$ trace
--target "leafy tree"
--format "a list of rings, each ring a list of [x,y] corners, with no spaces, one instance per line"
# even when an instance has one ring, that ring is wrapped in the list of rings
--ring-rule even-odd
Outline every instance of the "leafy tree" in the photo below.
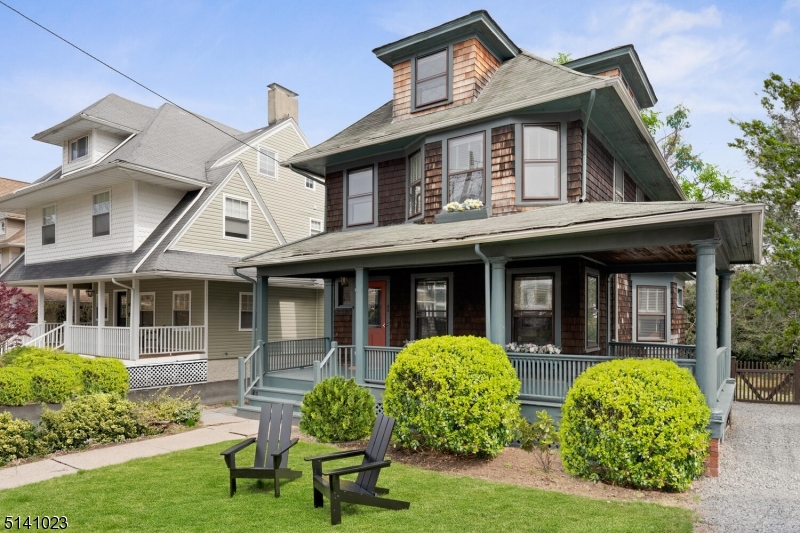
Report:
[[[11,287],[0,281],[0,347],[9,341],[13,341],[16,336],[26,333],[28,329],[28,324],[34,315],[36,303],[31,295],[16,287]]]
[[[562,65],[573,60],[570,52],[558,52],[556,56],[551,59],[554,62],[560,65]]]

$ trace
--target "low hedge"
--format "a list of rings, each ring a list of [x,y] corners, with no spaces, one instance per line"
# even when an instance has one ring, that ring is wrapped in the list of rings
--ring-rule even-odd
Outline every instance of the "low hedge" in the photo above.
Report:
[[[338,376],[321,381],[304,396],[301,411],[300,430],[324,442],[345,442],[363,439],[369,436],[376,419],[374,399],[368,389],[358,386],[353,379],[346,380]]]
[[[17,459],[27,458],[38,453],[39,449],[35,435],[35,428],[29,421],[20,419],[13,419],[10,413],[0,413],[0,466]]]
[[[116,393],[124,395],[129,391],[129,375],[127,370],[121,361],[115,359],[99,358],[93,359],[85,359],[81,362],[80,367],[82,374],[84,389],[87,393]]]
[[[27,369],[14,367],[0,367],[0,405],[17,406],[25,405],[34,399],[31,375]]]
[[[81,369],[65,363],[52,363],[33,367],[30,371],[34,397],[39,401],[49,403],[60,403],[79,395],[84,391]]]

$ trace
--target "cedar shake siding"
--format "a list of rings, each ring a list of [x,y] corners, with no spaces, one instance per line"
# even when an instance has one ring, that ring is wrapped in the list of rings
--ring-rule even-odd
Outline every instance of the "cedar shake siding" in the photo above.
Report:
[[[381,226],[405,223],[405,190],[406,176],[405,157],[378,163],[378,225]]]
[[[426,108],[412,113],[412,77],[411,60],[404,61],[393,66],[393,120],[401,120],[470,103],[476,99],[501,64],[477,39],[473,38],[453,45],[453,72],[449,74],[449,82],[452,86],[452,102],[441,105]]]
[[[442,141],[432,142],[424,146],[425,169],[424,184],[424,223],[433,223],[435,215],[441,212],[442,206]]]
[[[491,199],[492,215],[498,215],[514,212],[518,210],[515,205],[516,199],[515,156],[515,128],[514,123],[506,126],[491,129]]]
[[[624,176],[624,202],[635,202],[636,200],[637,187],[635,183],[631,177],[626,172]]]
[[[633,306],[630,275],[626,274],[617,274],[618,292],[618,308],[619,310],[617,319],[618,329],[618,336],[617,340],[620,342],[632,342],[632,304]]]
[[[583,144],[582,131],[582,121],[579,120],[568,123],[567,128],[567,148],[566,152],[567,162],[567,202],[575,202],[579,201],[581,194],[582,145]]]
[[[326,213],[325,230],[328,232],[342,231],[343,227],[343,207],[344,181],[344,173],[341,171],[326,174]]]
[[[353,316],[351,308],[339,308],[334,310],[334,316],[333,314],[334,323],[333,332],[335,341],[341,345],[349,345],[353,344]]]
[[[613,177],[614,167],[614,158],[605,148],[599,140],[590,132],[588,138],[586,190],[587,200],[592,201],[614,201],[614,181]]]
[[[676,283],[672,281],[671,286],[671,333],[673,337],[678,337],[673,342],[680,344],[684,344],[686,340],[686,320],[685,309],[677,306],[677,291],[678,287]]]

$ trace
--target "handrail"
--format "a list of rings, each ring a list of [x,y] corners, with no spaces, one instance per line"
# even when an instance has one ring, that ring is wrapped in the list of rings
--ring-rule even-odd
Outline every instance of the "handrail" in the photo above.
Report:
[[[322,379],[321,376],[323,367],[328,364],[329,359],[331,358],[333,354],[338,352],[338,343],[335,341],[331,342],[331,347],[329,351],[321,361],[314,361],[313,365],[314,371],[314,385],[318,384]]]
[[[238,357],[238,405],[243,408],[244,404],[245,396],[255,387],[262,377],[258,358],[253,359],[256,353],[264,347],[264,342],[259,340],[255,348],[245,357]],[[249,361],[251,370],[250,374],[249,386],[246,386],[247,375],[246,374],[246,366]]]
[[[32,345],[37,342],[46,337],[51,336],[56,336],[56,343],[58,339],[58,335],[59,334],[55,333],[64,328],[64,324],[63,323],[58,326],[35,338],[25,342],[26,346]],[[59,348],[63,346],[63,340],[61,343],[54,347]],[[42,341],[43,343],[46,341]]]

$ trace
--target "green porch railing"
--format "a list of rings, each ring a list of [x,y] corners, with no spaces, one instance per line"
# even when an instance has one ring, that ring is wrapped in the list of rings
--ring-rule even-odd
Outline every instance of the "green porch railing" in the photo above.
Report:
[[[310,367],[314,366],[314,361],[318,361],[323,358],[328,350],[329,338],[311,338],[274,341],[268,343],[267,357],[268,357],[267,371],[269,372],[299,368]]]

